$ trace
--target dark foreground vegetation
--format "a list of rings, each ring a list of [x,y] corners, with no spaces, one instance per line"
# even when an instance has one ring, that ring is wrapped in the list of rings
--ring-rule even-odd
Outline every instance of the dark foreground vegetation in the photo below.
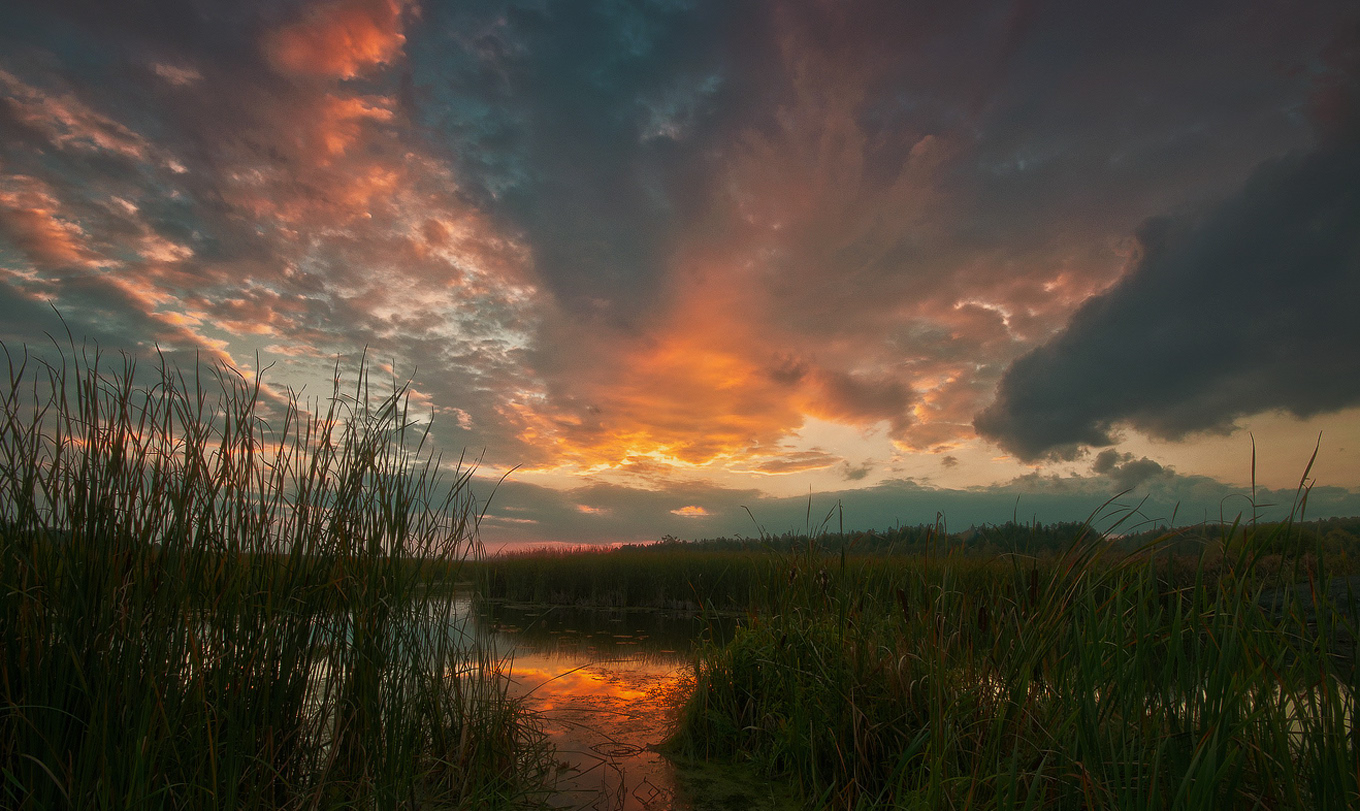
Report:
[[[1129,535],[1099,534],[1085,525],[987,527],[950,535],[932,527],[634,547],[597,554],[535,553],[465,569],[477,522],[463,467],[445,481],[406,416],[401,391],[375,398],[364,381],[313,409],[222,369],[187,377],[164,365],[141,383],[130,362],[101,371],[97,357],[74,351],[58,366],[12,359],[0,403],[0,807],[20,809],[480,808],[541,802],[551,755],[491,660],[468,649],[458,634],[447,584],[475,575],[485,595],[516,600],[740,610],[742,628],[698,650],[694,688],[669,748],[681,757],[746,763],[798,786],[807,802],[839,808],[1360,808],[1355,578],[1357,521],[1251,524]]]
[[[699,610],[703,608],[747,609],[753,596],[762,589],[777,560],[765,551],[742,550],[720,553],[678,543],[648,546],[627,546],[611,550],[551,549],[497,556],[479,562],[472,568],[480,596],[513,602],[565,605]]]
[[[98,356],[72,349],[58,366],[11,357],[0,412],[0,807],[11,809],[223,809],[483,807],[527,798],[546,753],[521,707],[507,697],[493,662],[466,650],[451,630],[450,607],[429,571],[453,572],[474,544],[476,512],[468,496],[466,467],[442,481],[437,460],[422,452],[423,435],[406,421],[403,393],[372,397],[365,379],[309,412],[294,395],[280,397],[224,368],[183,375],[164,364],[142,382],[130,361],[102,370]]]
[[[687,758],[747,762],[766,774],[797,784],[808,803],[841,808],[1360,808],[1356,628],[1360,584],[1353,577],[1355,519],[1314,523],[1203,527],[1184,532],[1113,536],[1076,524],[1038,532],[1010,526],[947,537],[927,527],[888,550],[860,551],[855,538],[835,534],[626,548],[604,553],[534,553],[489,562],[483,586],[503,596],[568,602],[681,601],[745,609],[746,619],[730,643],[706,645],[697,656],[695,690],[684,710],[670,751]],[[982,546],[1000,537],[1042,540],[1009,555]]]

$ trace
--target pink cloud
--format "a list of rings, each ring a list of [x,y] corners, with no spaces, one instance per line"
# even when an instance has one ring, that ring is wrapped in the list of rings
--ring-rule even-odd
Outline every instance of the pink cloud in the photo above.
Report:
[[[52,93],[27,84],[9,72],[0,69],[0,92],[9,99],[11,112],[20,122],[41,133],[55,146],[62,150],[101,151],[114,153],[136,160],[147,160],[153,151],[147,140],[122,124],[92,108],[71,93]]]
[[[325,0],[310,4],[295,21],[270,32],[264,37],[262,48],[270,64],[281,73],[307,77],[350,79],[374,67],[390,63],[401,51],[405,42],[402,17],[405,0]]]
[[[62,215],[60,203],[45,184],[31,177],[10,177],[0,189],[0,233],[7,237],[40,269],[96,266],[102,260],[98,254],[87,247],[87,236],[77,223]]]

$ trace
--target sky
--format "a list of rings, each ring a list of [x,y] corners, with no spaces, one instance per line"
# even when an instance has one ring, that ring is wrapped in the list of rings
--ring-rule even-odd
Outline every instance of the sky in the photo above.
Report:
[[[0,8],[0,338],[8,349],[47,347],[68,329],[108,350],[229,364],[280,392],[328,393],[336,368],[351,374],[363,363],[411,384],[412,402],[447,458],[477,458],[485,543],[603,543],[799,531],[835,511],[838,527],[1127,518],[1125,526],[1231,518],[1258,509],[1288,512],[1306,481],[1308,516],[1360,515],[1360,9],[1352,0],[1185,2],[618,1],[250,0],[16,0]]]

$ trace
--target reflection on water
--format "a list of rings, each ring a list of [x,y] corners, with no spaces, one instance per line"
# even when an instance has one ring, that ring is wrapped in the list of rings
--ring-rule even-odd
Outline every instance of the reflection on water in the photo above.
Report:
[[[670,728],[670,710],[687,693],[687,671],[622,660],[602,660],[563,672],[561,659],[532,654],[514,661],[515,692],[529,695],[532,706],[541,713],[543,727],[556,745],[559,765],[557,790],[552,804],[562,808],[603,809],[674,809],[674,775],[669,763],[652,748],[666,738]]]
[[[654,748],[668,737],[676,710],[690,692],[693,646],[701,637],[729,638],[736,624],[731,618],[705,618],[674,612],[509,605],[472,601],[458,605],[457,614],[468,618],[462,631],[509,660],[514,693],[528,698],[557,749],[558,779],[554,805],[560,808],[641,811],[688,808],[677,797],[674,768]]]

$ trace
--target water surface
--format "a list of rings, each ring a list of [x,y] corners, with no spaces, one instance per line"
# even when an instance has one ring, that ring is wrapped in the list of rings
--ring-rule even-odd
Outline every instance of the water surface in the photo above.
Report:
[[[512,694],[525,697],[557,750],[557,785],[552,805],[559,808],[629,811],[658,811],[693,807],[678,793],[675,767],[655,749],[672,733],[676,711],[691,691],[693,646],[702,637],[731,635],[731,619],[708,619],[677,612],[512,605],[478,602],[471,605],[473,630],[481,642],[508,659]]]
[[[735,630],[736,619],[670,611],[533,606],[471,601],[467,605],[468,629],[483,645],[507,658],[513,694],[525,697],[557,751],[557,784],[552,803],[556,808],[598,811],[698,811],[791,807],[787,792],[738,769],[696,764],[675,765],[656,749],[672,734],[676,713],[692,690],[694,649],[701,639],[727,640]]]

